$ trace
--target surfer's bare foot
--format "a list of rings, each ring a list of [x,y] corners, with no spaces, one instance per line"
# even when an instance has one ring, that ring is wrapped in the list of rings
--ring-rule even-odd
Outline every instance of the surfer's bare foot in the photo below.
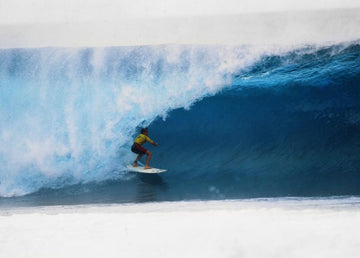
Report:
[[[148,166],[144,166],[144,169],[152,169],[152,167]]]
[[[138,167],[139,166],[135,161],[133,164],[133,167]]]

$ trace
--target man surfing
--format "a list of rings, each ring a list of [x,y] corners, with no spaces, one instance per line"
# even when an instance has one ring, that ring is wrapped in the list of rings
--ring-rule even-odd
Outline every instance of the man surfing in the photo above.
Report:
[[[141,146],[146,142],[148,142],[150,143],[156,147],[159,145],[148,137],[148,128],[142,128],[141,130],[141,134],[137,136],[131,148],[131,151],[139,155],[137,157],[133,164],[133,167],[137,167],[139,166],[137,163],[144,154],[148,155],[147,156],[146,162],[144,168],[145,169],[149,169],[153,168],[149,166],[149,162],[151,158],[152,154],[151,152]]]

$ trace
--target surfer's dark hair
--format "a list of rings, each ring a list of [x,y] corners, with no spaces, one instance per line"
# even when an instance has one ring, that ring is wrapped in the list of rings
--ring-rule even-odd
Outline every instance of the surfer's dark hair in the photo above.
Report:
[[[148,129],[146,126],[145,128],[143,128],[141,129],[141,133],[143,133],[149,130]]]

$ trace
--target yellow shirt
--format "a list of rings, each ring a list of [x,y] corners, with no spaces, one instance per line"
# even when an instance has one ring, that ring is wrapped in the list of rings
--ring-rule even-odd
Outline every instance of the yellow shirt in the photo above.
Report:
[[[153,142],[149,137],[143,134],[139,134],[141,135],[137,136],[134,142],[139,144],[142,145],[146,142],[148,142],[152,144]]]

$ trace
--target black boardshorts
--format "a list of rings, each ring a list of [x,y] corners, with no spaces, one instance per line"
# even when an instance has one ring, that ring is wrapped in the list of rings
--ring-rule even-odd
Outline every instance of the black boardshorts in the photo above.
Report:
[[[131,148],[131,151],[137,154],[146,154],[147,150],[148,149],[143,148],[140,144],[136,143],[134,143]]]

